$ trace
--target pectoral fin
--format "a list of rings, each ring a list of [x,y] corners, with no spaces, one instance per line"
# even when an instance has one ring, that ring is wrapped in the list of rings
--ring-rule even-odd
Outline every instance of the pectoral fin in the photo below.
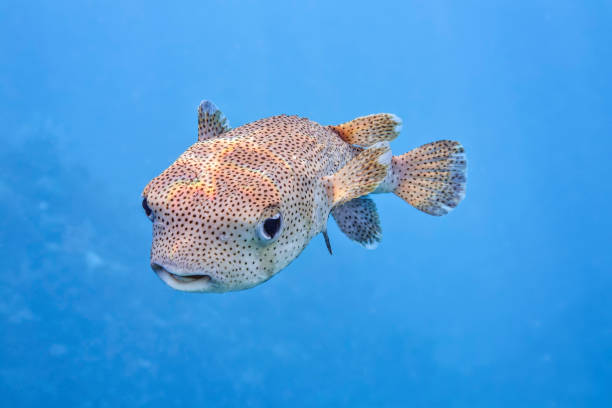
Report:
[[[362,245],[368,249],[373,249],[377,247],[382,238],[382,231],[378,214],[375,203],[372,199],[365,197],[360,197],[347,202],[332,209],[331,213],[338,226],[350,239],[355,241]]]
[[[388,142],[379,142],[355,156],[333,175],[323,177],[322,180],[326,187],[332,207],[345,203],[355,198],[371,193],[380,183],[385,178],[391,159],[391,152]]]
[[[200,103],[198,110],[198,140],[201,141],[213,138],[230,130],[230,125],[223,113],[219,110],[215,104],[209,101],[205,100]]]

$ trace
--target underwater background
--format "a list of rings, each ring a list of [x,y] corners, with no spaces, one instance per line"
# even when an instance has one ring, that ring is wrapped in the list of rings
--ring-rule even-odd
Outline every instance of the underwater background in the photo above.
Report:
[[[129,1],[6,1],[0,2],[0,407],[66,407],[303,407],[611,407],[612,403],[612,241],[609,209],[612,196],[612,1],[341,1],[211,1],[173,2]],[[215,295],[180,293],[163,284],[148,266],[152,227],[141,207],[141,189],[197,139],[196,107],[203,98],[216,102],[234,127],[279,113],[302,115],[323,124],[337,124],[369,113],[393,112],[405,120],[401,135],[391,144],[395,155],[439,138],[462,141],[468,156],[467,197],[453,213],[443,217],[427,216],[393,195],[375,196],[385,234],[381,246],[371,252],[348,240],[330,219],[331,257],[319,235],[295,261],[270,281],[246,291]]]

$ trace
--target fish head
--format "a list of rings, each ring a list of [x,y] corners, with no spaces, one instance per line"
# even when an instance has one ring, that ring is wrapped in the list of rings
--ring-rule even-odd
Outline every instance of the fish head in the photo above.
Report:
[[[151,267],[163,281],[174,289],[193,292],[222,292],[246,289],[266,281],[295,258],[307,243],[304,232],[307,228],[291,195],[283,194],[287,185],[291,183],[291,175],[283,162],[264,149],[244,145],[232,140],[219,139],[196,143],[160,175],[151,181],[143,192],[143,208],[153,223],[153,236],[151,252]]]

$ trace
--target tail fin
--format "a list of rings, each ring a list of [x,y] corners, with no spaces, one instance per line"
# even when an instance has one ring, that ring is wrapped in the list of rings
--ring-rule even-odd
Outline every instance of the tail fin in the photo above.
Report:
[[[392,158],[393,177],[397,183],[393,192],[404,200],[418,209],[429,214],[439,216],[446,214],[459,204],[465,195],[466,177],[466,161],[464,149],[459,142],[447,140],[442,140],[424,145],[409,152]]]

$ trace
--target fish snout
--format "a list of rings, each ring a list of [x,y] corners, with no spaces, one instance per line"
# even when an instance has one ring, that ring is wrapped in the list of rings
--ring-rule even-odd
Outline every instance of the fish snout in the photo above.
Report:
[[[169,286],[177,290],[189,292],[215,292],[219,291],[218,282],[208,274],[200,273],[180,273],[172,268],[166,267],[158,263],[151,262],[151,267],[158,277]]]

